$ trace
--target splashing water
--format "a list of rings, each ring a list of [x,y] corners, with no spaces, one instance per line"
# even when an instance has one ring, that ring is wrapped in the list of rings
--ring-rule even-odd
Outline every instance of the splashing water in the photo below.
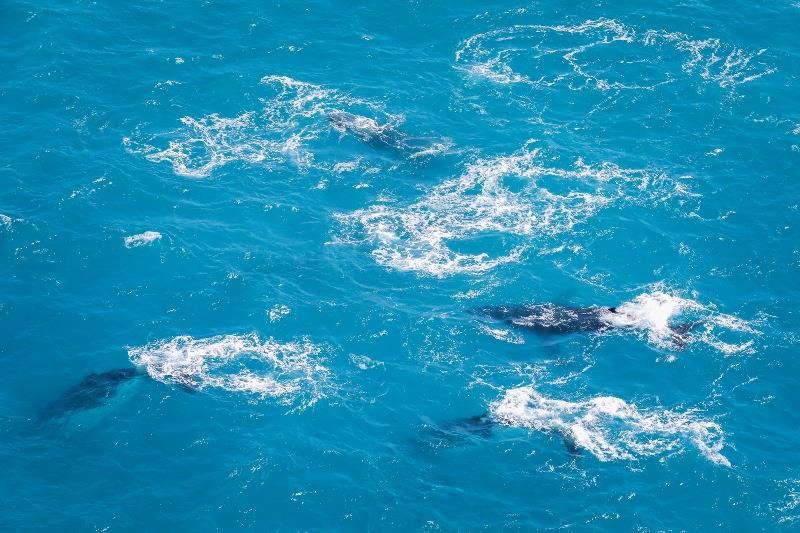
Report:
[[[664,409],[640,410],[634,405],[614,396],[598,396],[582,401],[572,402],[544,397],[532,385],[507,390],[501,398],[491,404],[490,411],[494,419],[505,425],[525,428],[537,431],[558,433],[576,447],[587,450],[601,461],[634,460],[654,456],[661,456],[682,451],[685,442],[689,442],[699,450],[702,455],[714,463],[730,467],[730,462],[721,452],[725,443],[722,430],[717,423],[695,418],[688,413],[678,413]]]

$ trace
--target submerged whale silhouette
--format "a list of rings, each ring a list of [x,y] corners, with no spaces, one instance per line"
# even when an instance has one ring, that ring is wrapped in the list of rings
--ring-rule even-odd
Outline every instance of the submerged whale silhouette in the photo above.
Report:
[[[49,420],[61,417],[69,413],[96,408],[106,404],[116,393],[118,389],[124,382],[149,374],[139,368],[127,367],[112,370],[101,373],[91,373],[79,382],[68,389],[46,407],[41,413],[40,420]],[[196,385],[190,376],[177,375],[175,379],[175,384],[186,392],[193,393],[197,391]]]
[[[570,307],[551,304],[529,304],[527,305],[499,306],[482,307],[479,311],[496,320],[503,320],[509,325],[543,334],[563,335],[584,332],[601,332],[615,328],[636,328],[635,321],[625,320],[631,318],[614,307]],[[698,322],[689,322],[675,326],[669,326],[671,342],[678,349],[684,349],[686,341],[685,335],[696,326]]]
[[[71,387],[45,408],[39,418],[44,420],[57,418],[71,412],[90,409],[102,406],[114,395],[121,384],[144,374],[145,373],[135,368],[122,368],[100,373],[91,373],[77,384]]]
[[[434,435],[439,439],[452,442],[457,441],[461,441],[466,438],[472,436],[480,438],[491,438],[494,428],[499,425],[488,412],[483,414],[452,420],[436,428]],[[570,455],[580,455],[581,451],[573,436],[567,432],[553,429],[550,433],[555,433],[562,438],[565,448]]]

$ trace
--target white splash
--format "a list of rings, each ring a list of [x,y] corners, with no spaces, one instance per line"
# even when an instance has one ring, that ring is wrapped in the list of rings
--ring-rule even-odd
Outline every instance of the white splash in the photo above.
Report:
[[[384,366],[384,363],[381,361],[377,361],[365,355],[351,354],[350,357],[351,362],[355,365],[361,370],[367,370],[376,368]]]
[[[682,298],[659,290],[649,293],[641,294],[631,301],[623,303],[616,308],[617,312],[604,314],[603,318],[616,327],[631,327],[646,331],[651,342],[662,345],[668,343],[673,333],[671,327],[673,321],[678,315],[687,310],[702,310],[703,306],[692,300]]]
[[[683,185],[662,175],[654,175],[642,170],[627,170],[607,162],[592,167],[579,158],[570,169],[546,165],[541,151],[528,144],[515,154],[478,160],[468,166],[462,175],[435,186],[417,202],[404,206],[393,205],[390,200],[347,214],[336,215],[342,225],[344,242],[365,242],[374,245],[372,255],[379,264],[401,271],[410,271],[440,277],[463,273],[482,273],[506,263],[516,262],[531,245],[545,237],[569,231],[601,209],[618,200],[645,202],[651,205],[666,202],[674,196],[688,197],[693,195]]]
[[[274,398],[286,405],[298,403],[301,408],[310,406],[323,397],[330,383],[330,372],[322,363],[320,348],[308,341],[280,343],[272,339],[261,340],[255,333],[246,335],[228,335],[205,338],[182,336],[154,342],[141,347],[130,348],[127,355],[134,364],[145,367],[151,377],[165,383],[174,383],[200,390],[214,388],[256,396],[261,399]]]
[[[721,453],[725,444],[723,431],[715,422],[695,418],[691,412],[679,413],[663,409],[641,410],[619,398],[611,396],[599,396],[576,402],[547,398],[530,386],[508,389],[501,398],[491,404],[490,411],[494,419],[505,425],[559,434],[575,446],[591,453],[601,461],[630,460],[676,453],[683,451],[685,444],[690,443],[707,459],[717,464],[731,467],[730,461]]]
[[[800,479],[788,479],[776,482],[785,490],[785,494],[780,502],[774,503],[770,505],[772,509],[778,516],[778,522],[782,524],[791,524],[800,521],[800,513],[797,512],[800,510]]]
[[[124,242],[126,248],[133,248],[147,245],[161,239],[162,237],[161,233],[154,231],[145,231],[145,232],[138,234],[125,237]]]
[[[760,334],[750,323],[732,315],[721,313],[712,304],[705,305],[691,299],[680,296],[676,291],[670,291],[662,282],[652,285],[651,291],[637,296],[631,301],[625,302],[616,307],[617,312],[604,314],[603,318],[613,326],[621,328],[630,328],[643,332],[650,343],[663,348],[674,348],[676,340],[685,345],[696,343],[704,344],[727,356],[739,353],[752,353],[753,336]],[[683,326],[687,331],[676,332]]]

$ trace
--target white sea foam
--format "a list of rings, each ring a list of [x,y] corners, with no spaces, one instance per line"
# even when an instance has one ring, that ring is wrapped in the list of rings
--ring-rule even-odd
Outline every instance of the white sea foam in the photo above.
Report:
[[[637,202],[664,203],[674,196],[688,197],[692,195],[683,185],[662,175],[640,170],[628,170],[607,162],[592,166],[579,159],[569,168],[548,165],[541,151],[529,144],[515,154],[474,161],[458,178],[448,180],[434,187],[417,202],[400,206],[389,200],[348,214],[339,214],[345,242],[365,242],[374,245],[372,255],[379,264],[401,271],[411,271],[440,277],[461,273],[485,272],[505,263],[518,261],[524,251],[538,239],[570,230],[604,207],[621,200]]]
[[[242,393],[262,399],[273,398],[284,404],[308,407],[323,397],[330,384],[330,372],[322,363],[321,348],[305,339],[299,342],[280,343],[272,339],[261,340],[256,334],[242,335],[228,335],[203,338],[184,336],[154,342],[141,347],[130,348],[128,352],[130,360],[135,364],[144,367],[152,378],[167,383],[174,383],[200,390],[209,389],[219,389]]]
[[[0,214],[0,224],[6,229],[10,229],[12,225],[13,219],[10,217],[4,214]]]
[[[559,434],[572,445],[589,452],[601,461],[630,460],[681,453],[689,442],[707,459],[719,465],[730,466],[730,462],[722,453],[725,443],[723,431],[717,423],[697,418],[692,412],[680,413],[663,409],[641,410],[635,405],[613,396],[599,396],[574,402],[544,397],[531,385],[506,390],[502,397],[491,404],[490,411],[494,419],[505,425]]]
[[[640,35],[633,29],[615,20],[601,18],[572,25],[515,25],[474,35],[460,43],[455,55],[457,65],[473,76],[501,84],[527,84],[537,88],[563,84],[573,89],[591,88],[602,91],[640,89],[653,89],[660,85],[673,82],[681,75],[697,75],[724,88],[735,87],[775,71],[759,58],[765,50],[747,51],[723,43],[717,39],[695,40],[684,34],[657,30],[647,30]],[[685,53],[689,57],[679,63]],[[675,68],[669,61],[673,56]]]
[[[145,231],[145,232],[138,234],[125,237],[124,242],[126,248],[133,248],[147,245],[161,239],[162,237],[161,233],[154,231]]]
[[[786,492],[780,502],[769,505],[778,516],[778,522],[782,524],[792,524],[800,521],[800,491],[800,480],[796,479],[787,479],[776,482]]]
[[[214,114],[198,119],[187,117],[180,118],[186,129],[176,132],[178,139],[170,140],[166,149],[158,150],[152,147],[145,147],[146,158],[153,162],[167,162],[171,164],[174,172],[179,175],[193,177],[206,177],[215,169],[234,161],[268,165],[291,160],[301,167],[308,165],[313,156],[303,149],[300,134],[293,134],[283,138],[270,138],[256,133],[263,125],[256,120],[254,113],[250,112],[233,118],[227,118]]]
[[[767,50],[746,51],[742,49],[722,43],[719,39],[713,38],[699,40],[693,39],[682,33],[648,30],[642,37],[643,42],[648,46],[658,46],[664,43],[673,44],[676,50],[688,54],[689,58],[682,64],[683,71],[689,74],[699,74],[703,79],[717,83],[721,88],[733,87],[744,84],[774,72],[774,69],[758,59]]]
[[[453,142],[449,139],[445,139],[441,141],[432,143],[427,147],[419,149],[410,154],[409,158],[413,160],[432,157],[450,152],[453,147]]]
[[[350,357],[351,362],[357,366],[361,370],[366,370],[373,369],[379,367],[383,367],[384,363],[381,361],[377,361],[365,355],[351,354]]]

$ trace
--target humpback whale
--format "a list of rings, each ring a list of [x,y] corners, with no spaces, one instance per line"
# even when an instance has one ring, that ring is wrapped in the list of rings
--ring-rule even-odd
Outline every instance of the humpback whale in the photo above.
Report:
[[[77,384],[69,388],[58,398],[47,406],[43,411],[40,418],[44,420],[58,418],[66,413],[95,408],[103,405],[114,395],[121,384],[144,374],[143,372],[135,368],[122,368],[99,373],[91,373]]]
[[[333,129],[344,135],[348,133],[354,136],[373,148],[379,150],[386,150],[398,152],[404,155],[409,155],[413,158],[433,148],[435,144],[431,139],[409,137],[399,131],[390,123],[380,124],[374,119],[342,111],[335,110],[327,113],[327,117]]]
[[[487,438],[491,437],[493,431],[496,426],[501,425],[487,412],[481,414],[452,420],[436,428],[434,435],[441,441],[453,442],[458,441],[463,441],[471,436],[479,438]],[[575,441],[574,437],[567,432],[554,429],[550,433],[555,433],[562,438],[565,448],[569,454],[575,456],[580,455],[581,449]]]
[[[544,334],[563,335],[584,332],[601,332],[614,328],[637,328],[638,319],[615,307],[570,307],[551,304],[528,304],[526,305],[498,306],[483,307],[478,310],[494,319],[503,321],[512,326]],[[685,335],[696,326],[697,322],[690,322],[670,327],[668,334],[671,341],[677,349],[683,349],[686,343]]]
[[[333,128],[343,134],[349,133],[355,136],[364,142],[375,147],[392,147],[397,145],[402,142],[402,138],[397,131],[388,124],[379,124],[376,120],[369,118],[342,111],[330,111],[327,116]]]

